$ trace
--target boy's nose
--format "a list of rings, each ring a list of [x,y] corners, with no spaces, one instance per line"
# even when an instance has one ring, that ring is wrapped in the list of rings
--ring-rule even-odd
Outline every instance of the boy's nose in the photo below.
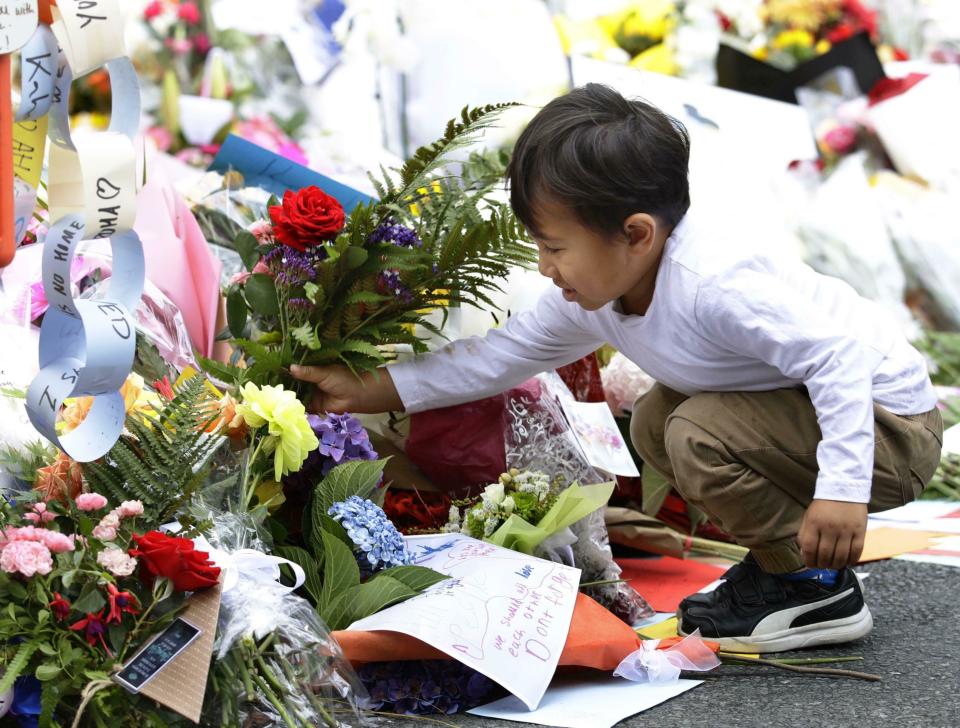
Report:
[[[546,277],[551,278],[555,278],[554,273],[554,266],[549,264],[545,261],[543,256],[538,256],[538,270],[540,274]]]

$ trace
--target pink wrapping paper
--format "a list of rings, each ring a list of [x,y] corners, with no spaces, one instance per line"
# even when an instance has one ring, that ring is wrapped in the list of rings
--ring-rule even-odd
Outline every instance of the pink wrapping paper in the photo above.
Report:
[[[216,323],[219,301],[219,280],[221,265],[209,249],[197,222],[185,202],[166,177],[161,165],[151,165],[148,181],[138,196],[137,215],[134,227],[143,242],[147,277],[180,309],[193,345],[205,357],[211,356],[216,329]]]

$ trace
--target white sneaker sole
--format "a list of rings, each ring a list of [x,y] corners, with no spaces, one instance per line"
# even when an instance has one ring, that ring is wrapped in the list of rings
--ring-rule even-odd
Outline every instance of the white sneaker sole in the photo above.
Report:
[[[738,653],[767,653],[788,651],[821,645],[846,643],[860,638],[870,633],[873,626],[872,614],[865,603],[859,613],[845,618],[788,629],[764,635],[719,638],[705,637],[706,640],[718,643],[723,651]],[[685,632],[679,629],[679,634],[686,636]]]

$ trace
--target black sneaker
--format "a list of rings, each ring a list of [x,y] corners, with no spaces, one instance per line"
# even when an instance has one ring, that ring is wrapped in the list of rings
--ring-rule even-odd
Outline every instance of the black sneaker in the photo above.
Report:
[[[689,608],[695,606],[708,606],[715,602],[725,583],[741,579],[749,572],[754,570],[763,572],[761,568],[754,558],[752,553],[748,553],[744,559],[731,567],[718,578],[722,581],[713,591],[696,593],[688,596],[681,601],[677,612],[678,617]]]
[[[687,635],[698,629],[704,639],[718,642],[725,651],[748,653],[780,652],[819,645],[843,643],[863,637],[871,631],[873,623],[872,616],[863,599],[862,587],[856,574],[849,567],[838,572],[835,585],[826,586],[815,580],[790,581],[764,572],[753,564],[740,569],[711,593],[712,599],[704,602],[685,600],[678,611],[678,630],[681,635]]]

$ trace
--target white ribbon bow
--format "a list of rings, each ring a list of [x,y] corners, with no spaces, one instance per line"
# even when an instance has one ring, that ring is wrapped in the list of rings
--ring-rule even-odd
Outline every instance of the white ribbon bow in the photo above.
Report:
[[[209,559],[222,570],[222,592],[226,593],[235,588],[241,579],[261,584],[273,584],[278,588],[288,593],[294,591],[304,584],[306,576],[302,567],[294,562],[278,556],[263,553],[254,549],[241,549],[231,552],[227,552],[216,549],[201,535],[194,539],[196,549],[208,553]],[[286,564],[294,571],[295,582],[291,587],[279,583],[281,572],[280,566]]]

